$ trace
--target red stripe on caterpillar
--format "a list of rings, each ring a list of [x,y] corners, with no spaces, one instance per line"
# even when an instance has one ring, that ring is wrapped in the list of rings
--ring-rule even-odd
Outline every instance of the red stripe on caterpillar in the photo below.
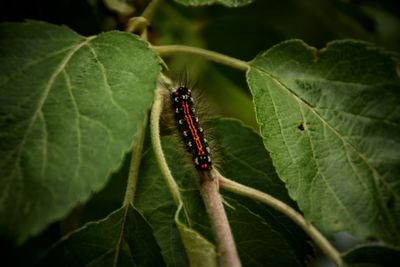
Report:
[[[212,163],[210,151],[207,140],[204,137],[203,129],[200,126],[199,121],[195,114],[195,110],[192,96],[191,95],[191,91],[185,86],[180,86],[172,92],[171,95],[172,100],[175,111],[175,118],[177,126],[181,134],[181,136],[192,156],[196,169],[204,171],[212,170]]]

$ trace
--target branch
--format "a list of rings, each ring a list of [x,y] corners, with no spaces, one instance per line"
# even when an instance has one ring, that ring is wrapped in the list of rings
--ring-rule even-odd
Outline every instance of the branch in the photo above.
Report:
[[[117,13],[117,14],[125,17],[130,15],[134,13],[135,9],[133,6],[126,3],[122,1],[116,0],[104,0],[103,2],[107,8]]]
[[[124,31],[129,32],[138,32],[138,34],[140,34],[143,39],[147,40],[147,28],[150,24],[150,22],[154,16],[155,12],[162,2],[162,0],[152,0],[146,7],[141,16],[134,17],[130,18],[128,23],[125,27]]]
[[[143,12],[141,16],[145,18],[147,21],[151,21],[155,13],[155,12],[159,6],[162,2],[162,0],[152,0],[147,6]]]
[[[284,214],[288,217],[293,221],[306,232],[315,243],[337,266],[341,267],[345,266],[340,254],[319,231],[311,224],[305,220],[303,216],[291,207],[283,202],[265,193],[255,189],[245,186],[241,184],[228,179],[224,177],[220,174],[219,175],[218,179],[221,187],[226,190],[240,195],[248,197],[252,199],[257,200],[267,205]]]
[[[249,64],[247,62],[231,57],[212,51],[200,48],[182,45],[168,45],[166,46],[151,46],[151,48],[157,52],[161,56],[167,56],[179,53],[184,53],[197,55],[202,56],[208,59],[218,63],[226,65],[230,67],[238,69],[246,72],[249,68]]]
[[[218,176],[214,170],[208,173],[201,173],[201,190],[203,201],[205,205],[216,241],[219,254],[219,262],[221,267],[239,267],[241,264],[230,227],[222,202],[219,192],[218,180]]]

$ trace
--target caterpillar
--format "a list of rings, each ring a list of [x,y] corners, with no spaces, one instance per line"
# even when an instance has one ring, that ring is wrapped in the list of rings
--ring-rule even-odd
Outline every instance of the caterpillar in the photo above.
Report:
[[[207,141],[204,136],[204,130],[200,126],[198,117],[195,114],[195,109],[190,89],[185,86],[180,86],[172,92],[171,96],[175,113],[175,120],[178,128],[181,134],[181,136],[187,147],[188,151],[192,153],[192,159],[197,170],[204,171],[208,171],[212,169],[212,163],[210,149]]]

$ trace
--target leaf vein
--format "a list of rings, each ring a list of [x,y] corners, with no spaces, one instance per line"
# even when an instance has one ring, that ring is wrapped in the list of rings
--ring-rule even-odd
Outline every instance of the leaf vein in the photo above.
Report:
[[[109,93],[110,97],[110,99],[116,108],[120,110],[125,115],[127,122],[129,119],[129,115],[127,111],[118,104],[118,102],[116,102],[114,97],[114,93],[111,88],[112,88],[108,80],[108,76],[107,75],[106,70],[103,64],[100,60],[96,53],[96,52],[88,43],[87,46],[90,50],[93,55],[97,61],[99,65],[103,78],[104,83],[108,93]]]
[[[44,61],[58,55],[59,54],[67,51],[72,49],[72,48],[76,47],[77,44],[74,44],[74,45],[66,47],[62,49],[49,53],[42,57],[34,61],[28,63],[20,68],[17,69],[13,72],[9,74],[8,78],[3,81],[0,85],[0,87],[5,85],[6,84],[11,81],[17,76],[25,70],[29,68],[33,67],[38,64],[39,64]]]
[[[76,125],[77,145],[77,149],[76,147],[77,153],[77,161],[78,159],[74,173],[74,179],[77,179],[82,161],[81,148],[82,137],[81,133],[80,116],[79,107],[76,99],[73,93],[72,86],[69,76],[66,70],[63,71],[63,72],[66,82],[66,87],[72,101],[76,115]]]

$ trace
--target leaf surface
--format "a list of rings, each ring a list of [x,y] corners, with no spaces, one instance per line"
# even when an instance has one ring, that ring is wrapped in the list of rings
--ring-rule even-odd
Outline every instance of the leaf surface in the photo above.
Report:
[[[360,238],[375,237],[397,244],[400,239],[400,221],[397,207],[400,203],[400,185],[399,181],[400,165],[400,87],[395,64],[388,54],[369,44],[355,41],[339,41],[330,43],[325,49],[318,51],[298,40],[293,40],[282,43],[259,55],[251,62],[247,77],[256,108],[257,118],[265,146],[270,153],[279,176],[286,184],[292,198],[297,201],[306,218],[327,234],[345,230]]]
[[[26,240],[29,236],[39,233],[50,223],[65,216],[73,206],[88,199],[92,192],[104,186],[111,172],[119,166],[126,151],[130,148],[134,137],[143,123],[146,113],[152,102],[157,75],[159,71],[159,59],[148,47],[145,43],[131,35],[119,32],[110,32],[86,38],[66,28],[44,23],[31,21],[23,23],[3,23],[0,29],[0,58],[2,63],[0,67],[0,136],[1,140],[0,155],[0,232],[20,243]]]
[[[119,209],[100,221],[92,222],[75,231],[60,241],[46,256],[42,261],[39,266],[124,266],[164,266],[164,264],[160,250],[153,236],[152,230],[140,213],[129,205]]]
[[[400,261],[400,248],[386,246],[375,244],[368,244],[366,245],[361,245],[357,246],[344,254],[343,257],[346,262],[349,266],[360,267],[389,267]]]
[[[189,262],[190,266],[201,266],[208,267],[206,266],[214,267],[218,267],[217,254],[216,247],[210,241],[203,237],[200,233],[189,227],[184,223],[178,221],[177,224],[183,245],[184,245]]]

